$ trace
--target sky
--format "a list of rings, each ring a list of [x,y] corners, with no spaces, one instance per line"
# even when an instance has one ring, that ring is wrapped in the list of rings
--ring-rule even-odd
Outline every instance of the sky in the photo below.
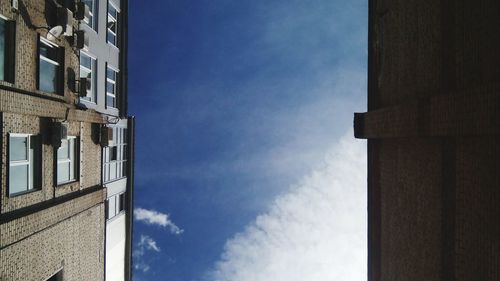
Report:
[[[134,281],[223,281],[366,280],[366,142],[353,138],[352,125],[353,112],[366,111],[367,1],[357,0],[176,0],[130,0],[129,25],[129,114],[136,116],[136,143],[133,271]]]

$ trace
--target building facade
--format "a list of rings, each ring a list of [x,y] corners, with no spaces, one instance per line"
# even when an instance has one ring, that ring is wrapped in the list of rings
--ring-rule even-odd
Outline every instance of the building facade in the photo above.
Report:
[[[55,0],[19,1],[0,0],[0,145],[2,161],[0,183],[0,280],[131,280],[131,261],[133,173],[134,118],[127,115],[127,26],[128,4],[126,0]]]
[[[355,137],[368,139],[368,280],[374,281],[409,280],[464,280],[500,280],[500,147],[500,51],[500,2],[491,0],[477,1],[465,0],[419,1],[369,0],[369,27],[368,112],[354,115]]]

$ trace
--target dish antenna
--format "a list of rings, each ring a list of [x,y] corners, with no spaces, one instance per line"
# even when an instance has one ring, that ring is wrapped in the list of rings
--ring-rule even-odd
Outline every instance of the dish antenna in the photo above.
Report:
[[[47,34],[47,39],[52,42],[57,42],[61,36],[63,32],[63,27],[59,25],[50,29]]]

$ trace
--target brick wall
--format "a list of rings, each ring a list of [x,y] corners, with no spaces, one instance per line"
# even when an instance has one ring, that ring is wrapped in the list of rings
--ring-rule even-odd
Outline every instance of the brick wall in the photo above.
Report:
[[[60,269],[63,269],[63,280],[76,280],[88,281],[103,280],[104,272],[104,204],[99,204],[49,227],[12,245],[0,250],[0,281],[42,281],[51,276]],[[55,212],[63,213],[66,209],[60,208]]]
[[[71,90],[74,83],[71,79],[72,74],[79,78],[79,65],[78,52],[71,47],[66,39],[62,39],[57,44],[65,49],[64,74],[64,95],[44,93],[36,89],[38,57],[37,50],[39,36],[46,37],[47,29],[34,29],[33,26],[48,26],[46,18],[46,4],[53,0],[20,1],[20,14],[11,12],[11,1],[1,0],[0,5],[0,14],[16,22],[16,32],[15,79],[14,83],[0,81],[0,101],[1,141],[0,152],[2,163],[0,171],[0,280],[5,281],[45,280],[62,267],[64,280],[102,280],[104,276],[104,231],[105,227],[104,202],[106,195],[106,189],[88,189],[101,184],[101,147],[92,141],[92,123],[106,123],[108,118],[91,109],[82,111],[76,107],[77,97]],[[8,133],[17,133],[40,134],[44,129],[42,116],[51,121],[68,121],[68,136],[77,136],[80,142],[80,177],[74,182],[57,187],[54,182],[56,170],[54,164],[56,155],[53,147],[47,143],[42,145],[42,182],[40,190],[16,196],[9,196],[7,178],[8,168],[7,155]]]

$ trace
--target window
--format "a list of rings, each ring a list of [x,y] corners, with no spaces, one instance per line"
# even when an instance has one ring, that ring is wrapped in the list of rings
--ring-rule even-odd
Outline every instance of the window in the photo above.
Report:
[[[118,15],[118,11],[108,0],[107,26],[107,42],[115,46],[117,46],[117,35]]]
[[[116,216],[125,211],[125,193],[121,193],[121,194],[110,196],[110,197],[106,199],[106,217],[108,220],[111,219]]]
[[[83,3],[88,7],[89,11],[89,13],[85,15],[84,21],[88,26],[97,31],[97,26],[98,20],[97,22],[98,10],[97,12],[98,6],[98,0],[82,0]]]
[[[77,176],[77,168],[78,166],[77,162],[78,148],[77,141],[76,137],[69,137],[65,140],[62,140],[61,145],[57,151],[57,185],[73,181],[75,181]]]
[[[12,195],[25,192],[39,188],[40,171],[41,164],[40,157],[41,146],[40,137],[38,136],[26,134],[9,134],[9,194]]]
[[[106,106],[109,107],[115,108],[117,107],[116,102],[116,84],[117,72],[111,68],[107,66],[106,77]]]
[[[15,50],[15,22],[7,20],[1,17],[0,18],[0,80],[7,81],[13,83],[14,81],[14,72]]]
[[[127,145],[126,141],[127,137],[126,132],[126,128],[115,127],[111,130],[113,130],[113,141],[112,145],[104,148],[103,157],[104,157],[103,170],[103,176],[104,182],[108,182],[116,180],[122,178],[126,177],[127,159]]]
[[[39,74],[38,89],[45,92],[52,93],[58,93],[62,92],[60,88],[62,85],[62,68],[61,64],[62,58],[62,53],[59,48],[52,43],[45,39],[40,37],[39,44],[39,68],[38,70]]]
[[[96,102],[96,89],[95,84],[96,86],[97,72],[96,74],[97,68],[97,64],[96,60],[85,53],[80,51],[80,78],[87,78],[90,82],[90,87],[87,91],[86,97],[81,98],[88,101]]]

